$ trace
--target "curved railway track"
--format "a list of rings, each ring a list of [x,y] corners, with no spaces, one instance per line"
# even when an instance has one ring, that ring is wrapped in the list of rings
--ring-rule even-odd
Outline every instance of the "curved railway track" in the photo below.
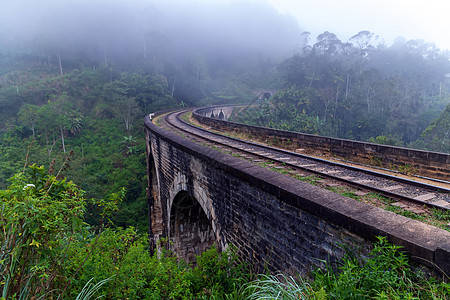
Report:
[[[231,154],[271,168],[277,170],[281,170],[294,176],[305,177],[313,174],[323,179],[330,180],[329,186],[347,185],[356,188],[361,195],[368,192],[379,194],[396,201],[396,206],[414,211],[414,206],[419,208],[423,206],[432,207],[443,210],[450,210],[450,188],[428,184],[370,170],[292,152],[226,136],[193,125],[182,120],[180,116],[189,110],[168,113],[162,117],[161,127],[177,132],[198,143],[203,143],[220,151]]]

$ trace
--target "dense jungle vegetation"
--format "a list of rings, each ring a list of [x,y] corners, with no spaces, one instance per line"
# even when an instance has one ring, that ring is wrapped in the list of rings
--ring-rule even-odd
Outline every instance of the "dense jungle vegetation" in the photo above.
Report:
[[[143,118],[145,114],[164,109],[222,103],[235,103],[249,106],[248,114],[235,117],[255,124],[305,132],[417,147],[444,152],[449,150],[449,54],[421,41],[398,41],[390,47],[376,43],[373,33],[362,31],[345,44],[332,33],[324,32],[311,47],[293,19],[280,15],[267,5],[249,4],[226,5],[220,9],[224,20],[231,16],[235,22],[227,23],[226,32],[237,32],[236,36],[223,33],[222,25],[209,26],[209,15],[200,10],[192,15],[186,14],[182,3],[177,9],[164,10],[164,6],[133,7],[113,2],[107,8],[93,2],[92,11],[107,11],[104,17],[81,10],[59,10],[43,18],[44,26],[36,26],[36,34],[24,36],[0,28],[0,299],[91,299],[103,294],[108,299],[257,299],[264,296],[287,299],[359,299],[363,297],[427,299],[448,297],[450,285],[423,278],[412,271],[405,256],[381,237],[368,260],[356,254],[325,270],[317,270],[306,279],[254,274],[251,266],[239,260],[233,247],[221,254],[214,248],[198,257],[196,266],[187,266],[165,247],[168,242],[163,240],[160,253],[150,253],[147,239],[148,221],[145,190],[147,186]],[[271,99],[255,99],[257,90],[277,90]]]
[[[321,135],[436,151],[450,153],[450,52],[437,49],[432,45],[420,40],[405,41],[399,37],[391,47],[374,43],[377,38],[372,32],[361,31],[346,42],[340,41],[333,33],[325,32],[317,37],[317,42],[312,45],[308,44],[308,33],[304,33],[304,45],[295,55],[281,63],[278,68],[284,84],[274,97],[258,99],[254,109],[248,109],[246,114],[237,115],[234,120],[262,126]]]

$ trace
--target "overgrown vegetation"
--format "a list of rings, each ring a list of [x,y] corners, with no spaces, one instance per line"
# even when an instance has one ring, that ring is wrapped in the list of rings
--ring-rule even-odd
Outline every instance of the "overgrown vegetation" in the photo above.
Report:
[[[384,237],[378,237],[378,242],[374,246],[368,257],[364,257],[353,249],[349,249],[345,258],[336,266],[332,266],[326,262],[326,269],[318,269],[311,274],[310,279],[289,277],[282,275],[263,275],[258,279],[250,283],[246,288],[250,290],[248,299],[448,299],[450,295],[450,284],[443,281],[438,281],[431,277],[427,278],[421,271],[415,270],[410,266],[406,254],[400,251],[400,247],[389,244]]]
[[[352,139],[396,146],[405,146],[447,153],[450,151],[449,113],[450,95],[448,74],[450,70],[449,52],[437,49],[432,45],[419,40],[404,41],[399,39],[390,47],[377,43],[377,37],[371,32],[361,31],[346,42],[339,40],[332,32],[325,32],[319,35],[316,42],[310,46],[308,33],[304,33],[305,44],[296,54],[279,65],[279,72],[283,79],[283,87],[272,97],[261,97],[253,106],[233,117],[235,121],[280,129],[334,137]]]
[[[377,242],[368,257],[364,259],[359,255],[353,251],[349,251],[347,255],[343,260],[338,267],[339,272],[336,273],[331,270],[331,266],[328,265],[326,270],[317,270],[314,274],[314,281],[312,285],[313,289],[318,290],[323,289],[327,295],[327,299],[439,299],[447,299],[450,295],[450,284],[442,282],[438,283],[432,278],[427,279],[424,274],[411,268],[406,254],[400,251],[400,247],[388,243],[385,238],[379,237]]]
[[[14,299],[57,298],[72,299],[96,291],[95,296],[104,295],[109,299],[191,299],[231,293],[235,287],[243,284],[247,277],[248,271],[244,264],[240,263],[233,248],[220,254],[214,246],[197,258],[197,265],[193,267],[183,263],[162,244],[160,253],[149,254],[147,237],[139,234],[131,227],[124,229],[108,226],[107,222],[109,214],[118,209],[117,203],[125,196],[123,192],[112,194],[103,200],[86,200],[83,192],[72,182],[61,177],[61,170],[53,175],[54,169],[47,173],[44,168],[33,165],[13,177],[7,189],[0,191],[0,224],[2,230],[0,240],[0,271],[1,299]],[[83,222],[84,215],[89,204],[101,208],[101,224],[94,228]],[[103,282],[101,286],[89,286],[91,282]]]
[[[108,299],[330,299],[447,299],[450,295],[450,284],[426,276],[410,266],[406,254],[399,251],[399,247],[387,243],[385,238],[380,237],[367,257],[344,245],[347,255],[339,264],[332,266],[325,261],[326,269],[318,269],[306,278],[265,275],[253,275],[249,266],[241,262],[234,246],[221,253],[214,246],[197,257],[196,265],[189,265],[179,260],[169,249],[170,243],[163,242],[159,247],[160,251],[150,255],[147,239],[131,227],[124,229],[112,227],[106,223],[108,214],[117,209],[117,203],[125,196],[123,192],[112,194],[103,200],[85,200],[83,191],[76,187],[74,183],[61,177],[64,167],[57,171],[31,165],[11,178],[11,182],[7,189],[0,191],[0,221],[2,230],[0,238],[0,271],[1,299],[30,299],[41,298],[90,299],[101,296]],[[101,207],[102,223],[95,229],[82,221],[89,203]]]
[[[61,276],[66,263],[71,258],[66,255],[73,239],[80,234],[85,225],[83,221],[84,213],[89,202],[84,198],[84,192],[73,183],[62,178],[61,173],[64,167],[55,174],[53,168],[47,173],[44,168],[33,165],[12,177],[10,186],[5,190],[0,190],[0,201],[1,212],[0,217],[1,237],[0,268],[2,295],[5,299],[27,299],[38,295],[46,297],[51,297],[65,293],[70,282],[68,277]],[[123,196],[123,192],[109,195],[108,200],[94,200],[90,203],[102,209],[100,215],[102,219],[100,230],[104,227],[103,221],[107,214],[117,209],[117,204]]]

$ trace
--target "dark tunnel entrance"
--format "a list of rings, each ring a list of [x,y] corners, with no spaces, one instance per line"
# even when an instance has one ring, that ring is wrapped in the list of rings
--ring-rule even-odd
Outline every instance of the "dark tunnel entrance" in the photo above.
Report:
[[[200,254],[212,246],[215,240],[214,232],[212,226],[205,213],[198,201],[189,195],[185,190],[177,194],[173,202],[170,215],[170,239],[173,243],[172,246],[174,251],[183,259],[187,262],[195,262],[195,256]]]

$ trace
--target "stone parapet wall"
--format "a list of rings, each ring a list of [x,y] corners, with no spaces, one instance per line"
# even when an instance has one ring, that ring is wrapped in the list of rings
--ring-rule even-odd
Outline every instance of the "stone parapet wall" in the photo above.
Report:
[[[364,161],[385,166],[393,165],[407,167],[411,170],[415,170],[419,175],[443,180],[450,181],[450,154],[427,151],[362,142],[350,140],[326,137],[308,134],[273,129],[219,120],[204,116],[203,111],[206,109],[199,109],[194,111],[193,116],[200,123],[219,130],[241,133],[267,140],[279,139],[280,142],[286,142],[290,144],[293,150],[300,148],[308,148],[320,152],[346,159],[358,161]]]

